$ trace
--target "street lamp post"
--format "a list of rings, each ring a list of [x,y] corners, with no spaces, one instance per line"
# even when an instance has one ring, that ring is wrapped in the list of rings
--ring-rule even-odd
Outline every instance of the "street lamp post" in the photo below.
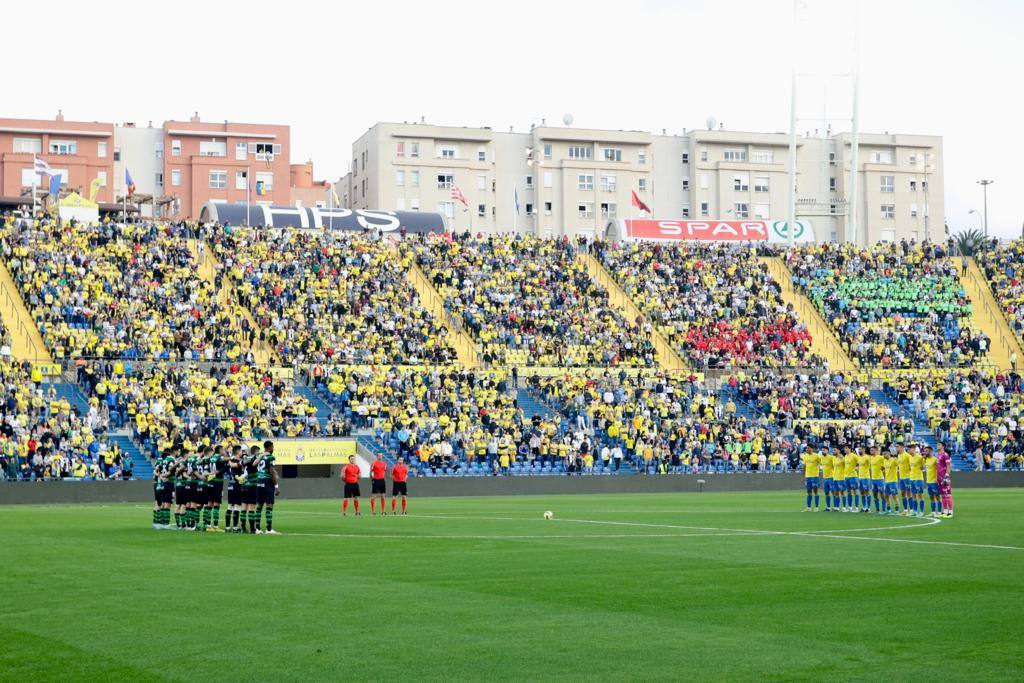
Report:
[[[988,179],[984,179],[977,181],[983,188],[983,201],[984,203],[983,208],[984,214],[983,219],[984,229],[984,233],[986,240],[988,237],[987,208],[987,187],[996,181]]]
[[[975,209],[970,209],[968,213],[977,215],[979,222],[979,228],[983,230],[982,217],[982,213]]]

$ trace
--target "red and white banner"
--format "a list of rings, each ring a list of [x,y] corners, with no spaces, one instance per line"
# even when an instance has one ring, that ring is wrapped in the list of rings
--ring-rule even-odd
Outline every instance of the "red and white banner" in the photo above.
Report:
[[[609,224],[607,238],[613,241],[723,241],[784,243],[789,239],[786,221],[755,220],[680,220],[634,219],[630,220],[619,220]],[[804,243],[814,241],[813,227],[806,221],[798,221],[794,241]]]

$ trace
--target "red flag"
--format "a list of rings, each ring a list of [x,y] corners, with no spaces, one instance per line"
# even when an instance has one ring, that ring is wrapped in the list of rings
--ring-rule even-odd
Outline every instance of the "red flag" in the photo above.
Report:
[[[450,197],[453,200],[461,202],[464,206],[468,207],[468,203],[461,189],[457,186],[453,185],[451,190]]]
[[[641,210],[649,214],[652,213],[650,209],[638,196],[635,191],[631,191],[631,200],[632,206]]]

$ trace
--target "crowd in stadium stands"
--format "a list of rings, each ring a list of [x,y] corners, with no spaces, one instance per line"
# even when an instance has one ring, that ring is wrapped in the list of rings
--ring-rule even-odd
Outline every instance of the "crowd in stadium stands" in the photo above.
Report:
[[[1007,244],[981,251],[977,258],[978,262],[985,274],[997,301],[1005,313],[1011,328],[1019,339],[1024,339],[1024,241],[1014,241]]]
[[[936,244],[901,241],[897,243],[882,243],[869,248],[848,244],[822,244],[797,247],[786,254],[796,285],[816,304],[823,316],[834,328],[851,356],[865,366],[906,368],[921,367],[966,367],[984,360],[991,343],[984,333],[970,327],[971,303],[958,278],[956,264],[948,255],[947,248]]]
[[[540,366],[623,366],[644,367],[654,365],[654,351],[649,324],[641,322],[631,323],[609,305],[608,292],[589,275],[585,265],[577,256],[580,247],[567,240],[540,239],[526,236],[494,236],[478,239],[466,233],[449,239],[411,238],[405,243],[443,298],[448,312],[459,320],[478,342],[484,362],[499,365],[510,363]]]
[[[802,366],[821,366],[824,362],[810,352],[810,333],[789,305],[782,300],[780,287],[757,257],[756,250],[745,246],[710,244],[668,245],[644,243],[612,244],[597,242],[594,249],[604,264],[644,313],[682,353],[692,367],[757,366],[771,367]]]
[[[101,436],[107,425],[106,419],[94,408],[83,416],[65,399],[58,397],[53,384],[45,384],[40,369],[24,363],[0,359],[0,478],[8,480],[83,479],[131,478],[133,469],[130,458]]]
[[[41,331],[44,340],[55,360],[85,357],[202,360],[252,360],[242,319],[219,302],[215,285],[200,277],[186,240],[170,225],[104,223],[95,227],[44,220],[37,227],[7,223],[3,232],[3,247],[10,271]]]
[[[362,363],[444,364],[451,362],[457,357],[446,337],[447,328],[423,307],[407,277],[410,256],[403,256],[384,242],[367,236],[294,230],[254,230],[242,228],[227,228],[213,233],[214,250],[241,303],[251,311],[259,326],[261,338],[269,343],[286,362],[357,364]]]
[[[918,378],[902,376],[894,378],[887,383],[887,390],[914,415],[927,421],[939,441],[950,444],[952,451],[963,455],[979,469],[1024,468],[1024,380],[1016,373],[995,373],[976,369],[943,373]]]
[[[82,363],[77,367],[78,382],[88,394],[90,403],[116,427],[130,427],[137,441],[143,444],[150,455],[160,453],[173,444],[183,445],[188,452],[216,441],[232,439],[247,441],[278,437],[321,436],[322,428],[309,401],[294,392],[289,382],[274,378],[268,368],[236,363],[225,366],[213,365],[206,369],[191,365],[176,366],[165,364],[114,361]]]

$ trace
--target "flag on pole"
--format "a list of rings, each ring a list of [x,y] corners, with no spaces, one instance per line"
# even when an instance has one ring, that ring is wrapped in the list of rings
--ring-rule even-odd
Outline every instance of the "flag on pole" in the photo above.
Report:
[[[50,167],[46,161],[37,157],[34,157],[34,172],[37,174],[50,174],[51,170]]]
[[[338,208],[341,207],[341,202],[339,197],[336,191],[336,185],[331,183],[331,191],[334,203],[334,207]]]
[[[131,197],[136,190],[136,186],[127,168],[125,168],[125,186],[127,190],[127,196]]]
[[[518,190],[517,186],[514,186],[514,194],[513,198],[514,204],[514,210],[516,215],[520,215],[520,204],[518,194]]]
[[[640,199],[635,191],[631,191],[631,200],[632,206],[645,212],[648,214],[652,213],[649,207]]]
[[[99,193],[103,185],[103,181],[99,178],[94,178],[90,184],[90,189],[89,202],[96,202]]]
[[[257,180],[255,184],[255,192],[257,196],[265,196],[266,192],[265,181]]]
[[[51,197],[56,198],[59,196],[59,192],[62,181],[62,174],[50,175],[49,193]]]
[[[451,191],[450,198],[461,203],[468,208],[468,203],[463,193],[459,187],[453,184]]]

